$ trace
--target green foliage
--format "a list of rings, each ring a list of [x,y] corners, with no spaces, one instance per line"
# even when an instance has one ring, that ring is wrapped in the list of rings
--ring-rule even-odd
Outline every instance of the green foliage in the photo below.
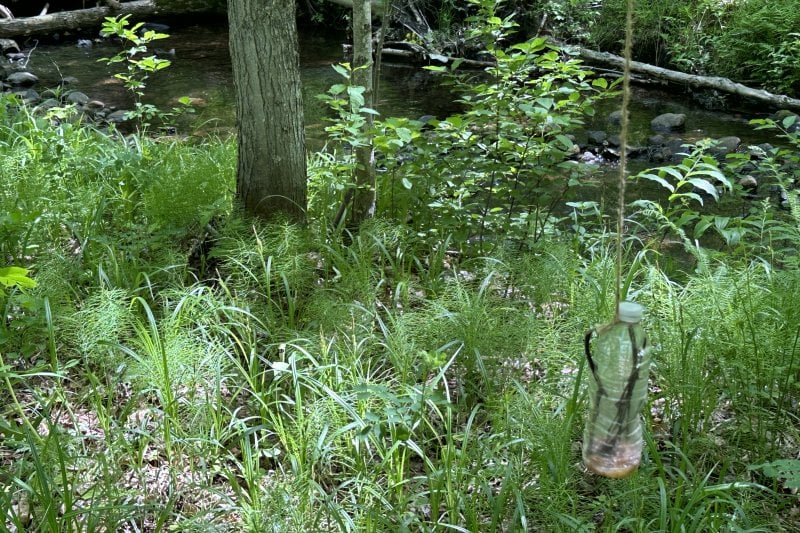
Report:
[[[330,182],[325,181],[321,183],[314,179],[310,182],[312,203],[316,205],[319,195],[316,191],[320,186],[327,190],[325,194],[330,199],[331,188],[352,194],[357,187],[361,178],[357,175],[360,171],[357,150],[368,147],[372,141],[372,133],[367,126],[370,116],[379,114],[375,110],[365,106],[365,87],[353,84],[354,75],[360,70],[367,69],[366,65],[353,69],[348,62],[333,66],[334,70],[345,79],[346,83],[336,84],[331,87],[326,94],[317,95],[337,116],[331,119],[332,124],[325,128],[330,140],[330,144],[334,150],[341,150],[342,155],[338,160],[338,173],[347,174],[347,179],[343,181],[336,179]],[[328,203],[326,210],[340,206],[343,210],[346,204],[350,204],[345,194],[335,205]],[[344,220],[342,211],[334,218],[333,223],[340,223]]]
[[[115,73],[114,77],[121,80],[126,88],[134,97],[135,109],[126,114],[127,119],[135,119],[143,126],[147,127],[154,118],[164,124],[183,112],[191,112],[188,96],[179,98],[182,108],[173,108],[171,112],[165,112],[152,105],[141,102],[147,82],[151,75],[169,67],[172,62],[154,55],[145,55],[148,51],[148,45],[154,41],[168,38],[170,35],[150,30],[141,31],[145,23],[139,22],[130,27],[129,14],[121,17],[105,17],[100,34],[105,37],[118,37],[128,46],[112,57],[98,59],[108,65],[123,63],[126,71]]]
[[[640,472],[625,480],[601,480],[580,468],[580,431],[585,410],[581,332],[613,315],[614,249],[600,202],[559,197],[562,181],[576,176],[566,136],[589,109],[582,99],[600,91],[577,65],[559,67],[560,53],[535,40],[514,48],[492,47],[498,64],[470,90],[462,86],[463,113],[424,125],[405,119],[386,119],[379,127],[385,217],[368,221],[355,233],[331,231],[325,219],[351,174],[345,148],[357,141],[346,128],[360,113],[357,90],[331,93],[347,119],[332,128],[336,153],[314,156],[315,210],[323,220],[307,228],[280,222],[264,225],[230,211],[234,146],[218,139],[166,143],[135,134],[125,141],[88,126],[44,121],[8,97],[0,130],[2,264],[34,264],[38,286],[8,292],[0,350],[0,529],[48,531],[136,530],[237,531],[777,531],[795,526],[787,510],[796,505],[797,461],[800,346],[800,271],[796,267],[800,205],[794,188],[798,163],[793,117],[760,121],[791,145],[750,161],[735,155],[720,167],[701,142],[679,164],[643,172],[637,181],[655,185],[657,193],[629,218],[623,293],[646,306],[645,326],[655,351],[650,400],[645,411],[647,444]],[[784,187],[788,210],[779,212],[768,200],[740,218],[716,211],[739,200],[733,175],[747,163],[765,187]],[[658,245],[664,232],[682,234],[695,262],[679,273],[665,269],[671,251]],[[557,200],[546,229],[522,230],[513,223],[530,205]],[[513,28],[513,21],[490,14],[487,42]],[[556,191],[532,186],[541,172]],[[479,256],[482,226],[484,250],[493,249],[494,257]],[[724,232],[741,226],[737,245]],[[520,247],[496,245],[507,237]]]
[[[94,363],[115,363],[114,350],[114,344],[131,335],[133,324],[133,317],[128,309],[129,295],[124,289],[105,289],[101,288],[83,301],[82,308],[72,316],[73,321],[72,326],[77,347],[84,358],[88,361]]]
[[[596,3],[589,0],[543,0],[535,3],[533,10],[534,23],[538,23],[538,32],[545,30],[557,40],[573,42],[578,41],[586,41],[590,36],[590,32],[597,22],[599,13],[596,7]],[[526,7],[525,3],[517,2],[522,7]]]
[[[606,93],[607,80],[593,78],[592,73],[541,37],[506,47],[502,43],[517,26],[512,19],[496,17],[494,2],[472,2],[480,5],[481,12],[473,22],[487,21],[474,27],[473,37],[481,40],[496,65],[486,69],[484,77],[452,77],[464,112],[429,122],[431,129],[422,133],[420,123],[391,119],[378,124],[379,132],[375,139],[376,150],[387,157],[386,171],[380,175],[380,211],[398,219],[411,215],[411,222],[421,236],[440,240],[450,232],[457,243],[473,243],[478,250],[500,249],[508,243],[528,247],[553,230],[553,224],[569,192],[580,184],[588,172],[586,167],[570,159],[576,148],[570,135],[592,113],[595,100]],[[425,211],[413,208],[420,205],[429,206]],[[429,69],[443,71],[439,66]]]
[[[160,141],[148,165],[149,175],[136,175],[131,178],[138,181],[143,218],[155,230],[169,232],[181,238],[207,227],[214,217],[228,208],[232,202],[236,153],[227,142],[200,143],[195,145],[184,141]]]
[[[757,465],[753,465],[749,468],[753,470],[761,470],[765,476],[781,481],[785,489],[796,489],[800,488],[800,461],[789,459],[783,459]]]
[[[701,142],[692,149],[691,154],[680,163],[675,165],[642,171],[634,179],[651,181],[658,184],[669,192],[665,207],[656,201],[643,199],[633,202],[634,206],[642,209],[643,216],[654,218],[660,226],[663,235],[671,231],[679,235],[690,250],[694,240],[698,239],[710,228],[715,228],[729,246],[738,244],[742,236],[742,230],[736,227],[729,217],[700,213],[699,208],[704,205],[704,197],[710,197],[717,203],[720,199],[720,189],[723,193],[733,193],[733,185],[723,172],[714,158],[706,153],[709,143]]]
[[[32,288],[36,287],[36,282],[28,276],[29,270],[23,268],[11,266],[0,268],[0,297],[7,295],[3,289],[4,288],[14,287],[23,288]]]
[[[745,84],[758,85],[779,93],[793,95],[800,89],[800,72],[797,67],[799,50],[797,30],[800,25],[800,16],[793,0],[754,0],[731,2],[720,2],[715,0],[664,2],[650,0],[635,3],[634,24],[635,59],[675,67],[686,72],[729,77]],[[618,50],[622,41],[626,6],[625,0],[603,1],[600,17],[592,27],[592,38],[601,49]]]
[[[800,88],[800,70],[797,62],[800,52],[797,30],[800,26],[800,14],[795,3],[790,0],[769,1],[765,0],[752,0],[745,2],[737,2],[731,10],[723,30],[714,38],[714,56],[717,67],[716,71],[744,82],[761,84],[771,90],[794,95]]]
[[[760,181],[760,186],[767,190],[774,189],[778,191],[778,198],[765,198],[760,205],[753,206],[742,220],[742,226],[746,231],[748,237],[747,242],[754,254],[762,255],[787,266],[797,265],[799,261],[796,244],[800,234],[800,192],[797,188],[800,157],[797,150],[800,146],[800,133],[797,129],[797,116],[791,113],[783,113],[785,116],[779,120],[767,119],[757,119],[750,122],[758,129],[775,131],[784,147],[774,148],[768,153],[763,153],[763,157],[756,166],[754,173]],[[727,166],[732,171],[740,173],[748,161],[735,157],[728,157]]]
[[[225,276],[227,289],[237,298],[241,297],[259,310],[259,316],[267,325],[284,324],[291,328],[296,327],[299,314],[298,297],[307,293],[313,281],[313,265],[308,244],[308,235],[299,228],[286,222],[263,225],[255,223],[243,227],[242,220],[232,219],[221,229],[216,249],[211,252],[211,259],[219,261],[221,273]]]
[[[140,33],[139,30],[145,25],[142,21],[130,27],[129,14],[121,17],[106,17],[101,30],[101,35],[105,37],[115,36],[130,44],[130,48],[125,48],[113,57],[99,59],[109,65],[124,63],[126,68],[126,72],[114,74],[114,77],[123,81],[125,87],[135,96],[138,104],[143,95],[147,80],[151,74],[169,67],[172,62],[152,55],[143,57],[139,55],[147,52],[147,45],[156,40],[165,39],[169,35],[149,30]]]
[[[325,129],[331,140],[339,144],[353,148],[365,145],[364,130],[367,114],[377,114],[377,112],[365,106],[364,87],[353,85],[352,80],[354,70],[363,70],[367,66],[363,66],[353,69],[349,63],[333,65],[334,70],[345,79],[347,83],[333,85],[326,94],[316,96],[328,105],[336,113],[337,117],[331,120],[332,124]]]
[[[698,2],[686,0],[667,2],[656,0],[635,1],[633,15],[634,25],[635,59],[656,64],[664,64],[668,58],[669,45],[677,28],[685,28],[687,14],[697,11],[703,12],[710,2]],[[607,0],[602,3],[601,11],[592,31],[592,40],[602,49],[617,52],[623,47],[627,0]]]
[[[726,3],[715,0],[703,0],[699,2],[680,3],[678,8],[669,19],[669,33],[663,36],[664,44],[669,52],[668,63],[673,66],[685,72],[695,73],[703,75],[715,70],[716,66],[713,59],[715,43],[715,37],[725,26],[726,13],[732,8],[733,3]],[[635,28],[639,28],[639,24],[635,24]]]

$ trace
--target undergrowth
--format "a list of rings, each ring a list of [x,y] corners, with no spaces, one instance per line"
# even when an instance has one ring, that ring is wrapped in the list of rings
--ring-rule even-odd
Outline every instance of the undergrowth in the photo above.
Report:
[[[663,267],[659,237],[677,230],[684,211],[650,205],[632,213],[631,225],[642,232],[627,240],[625,293],[648,308],[645,325],[654,348],[643,465],[624,482],[597,478],[582,467],[579,444],[584,412],[582,333],[613,314],[613,234],[588,220],[557,220],[526,246],[493,243],[491,258],[449,235],[446,224],[429,233],[395,220],[377,217],[350,235],[328,229],[331,209],[322,199],[308,227],[250,220],[232,207],[235,146],[226,139],[170,141],[105,132],[70,122],[51,122],[4,99],[0,146],[3,182],[0,191],[0,262],[26,267],[38,286],[6,289],[0,343],[0,525],[14,531],[790,531],[797,524],[799,314],[795,300],[800,279],[787,254],[798,224],[791,211],[759,231],[742,234],[750,245],[713,253],[685,233],[680,241],[690,260],[681,271]],[[311,171],[330,176],[341,162],[319,156]],[[312,197],[325,198],[325,185],[312,177]]]

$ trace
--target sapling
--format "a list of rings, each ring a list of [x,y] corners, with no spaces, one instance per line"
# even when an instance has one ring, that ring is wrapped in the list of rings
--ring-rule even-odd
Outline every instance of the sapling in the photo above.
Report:
[[[112,57],[105,57],[98,60],[110,65],[121,63],[125,63],[127,71],[115,73],[114,77],[122,81],[125,87],[134,97],[135,110],[127,112],[125,119],[136,119],[144,126],[149,125],[147,121],[156,118],[163,122],[185,111],[192,111],[189,107],[190,100],[188,96],[181,97],[178,101],[185,107],[181,108],[173,108],[170,113],[162,111],[152,104],[146,104],[142,102],[147,81],[151,74],[165,69],[171,65],[171,60],[158,57],[154,54],[146,55],[148,51],[148,46],[152,41],[168,38],[168,34],[157,32],[149,29],[142,31],[144,23],[140,22],[130,27],[129,14],[121,17],[106,17],[101,30],[101,35],[105,37],[115,36],[131,46],[122,50]]]

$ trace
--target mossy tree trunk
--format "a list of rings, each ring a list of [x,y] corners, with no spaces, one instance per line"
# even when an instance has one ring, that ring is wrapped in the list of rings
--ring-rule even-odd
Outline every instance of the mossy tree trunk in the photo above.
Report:
[[[264,218],[283,215],[295,220],[304,220],[306,207],[306,162],[303,112],[297,34],[295,19],[295,0],[230,0],[228,8],[231,53],[237,102],[238,148],[237,197],[248,213]]]

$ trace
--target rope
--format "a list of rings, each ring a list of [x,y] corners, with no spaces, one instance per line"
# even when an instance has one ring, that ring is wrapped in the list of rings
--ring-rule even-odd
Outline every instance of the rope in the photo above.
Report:
[[[627,145],[629,124],[628,115],[628,110],[630,103],[630,78],[632,47],[633,0],[627,0],[625,35],[623,81],[623,93],[620,140],[621,150],[620,154],[618,187],[619,191],[616,250],[615,281],[615,316],[618,320],[618,311],[621,300],[622,272],[623,264],[623,242],[625,211],[625,197],[627,162]]]

